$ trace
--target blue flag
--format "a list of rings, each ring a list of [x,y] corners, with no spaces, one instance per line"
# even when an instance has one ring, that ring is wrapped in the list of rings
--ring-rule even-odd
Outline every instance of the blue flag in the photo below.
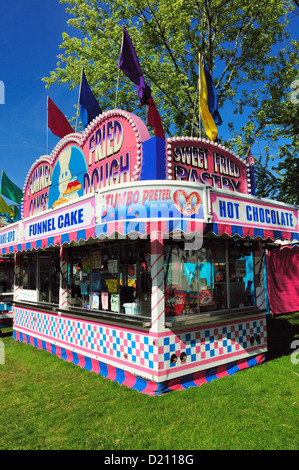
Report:
[[[80,109],[80,115],[84,128],[97,116],[102,113],[102,111],[89,86],[83,69],[82,74],[81,81],[79,101]]]

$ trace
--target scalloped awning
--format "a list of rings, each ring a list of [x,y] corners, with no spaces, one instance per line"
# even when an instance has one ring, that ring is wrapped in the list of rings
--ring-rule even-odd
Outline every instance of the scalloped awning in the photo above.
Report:
[[[205,224],[204,234],[212,233],[217,236],[226,235],[230,237],[248,238],[253,240],[257,239],[274,241],[277,240],[289,240],[294,242],[299,241],[299,233],[296,231],[269,230],[258,227],[247,227],[239,225],[235,225],[216,223]]]
[[[225,236],[255,240],[269,240],[273,241],[278,240],[282,241],[287,240],[295,242],[299,240],[299,233],[276,230],[267,230],[259,228],[249,227],[245,227],[237,225],[230,225],[214,223],[205,223],[193,221],[179,221],[171,221],[147,222],[141,222],[133,224],[127,221],[121,222],[109,223],[97,225],[95,229],[95,237],[102,238],[112,237],[116,234],[130,237],[130,235],[141,237],[147,236],[154,231],[158,231],[165,235],[173,234],[175,231],[190,235],[196,233],[205,235],[212,234],[216,236]]]

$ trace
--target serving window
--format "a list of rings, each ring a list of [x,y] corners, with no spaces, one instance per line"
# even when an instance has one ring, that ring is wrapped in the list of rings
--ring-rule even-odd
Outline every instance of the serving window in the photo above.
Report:
[[[0,260],[0,298],[2,293],[9,293],[13,291],[13,275],[14,269],[13,258],[10,256],[3,256]]]
[[[174,317],[180,315],[200,314],[206,312],[238,308],[253,305],[255,301],[254,294],[253,256],[251,247],[249,243],[220,240],[205,239],[202,248],[196,251],[184,250],[184,242],[166,241],[164,249],[165,310],[167,317]]]
[[[59,301],[59,285],[60,267],[59,250],[49,251],[39,253],[39,258],[38,256],[39,264],[38,262],[39,270],[39,291],[38,300],[44,302],[52,303],[58,305]]]
[[[134,241],[121,241],[105,243],[101,242],[95,245],[71,247],[68,251],[68,287],[71,306],[81,307],[93,310],[107,311],[132,315],[143,315],[150,316],[150,305],[151,287],[149,242],[140,240]]]
[[[60,267],[59,250],[47,250],[40,252],[28,253],[20,255],[20,265],[17,273],[16,274],[16,285],[20,287],[19,299],[22,300],[48,303],[58,305],[59,301],[59,287]]]
[[[253,245],[249,242],[229,240],[204,239],[202,249],[193,251],[185,250],[185,242],[171,239],[164,241],[164,273],[165,317],[173,317],[236,309],[255,305],[254,269],[253,264]],[[150,243],[148,239],[138,240],[118,240],[67,247],[67,278],[61,278],[63,288],[67,293],[68,301],[63,308],[72,307],[88,310],[147,317],[151,317],[151,266]],[[20,255],[20,264],[16,272],[16,283],[20,288],[19,300],[48,303],[59,307],[59,293],[61,272],[59,248]]]
[[[23,289],[28,290],[36,290],[37,286],[37,254],[26,254],[21,256],[20,263],[20,272],[17,279],[17,285]]]

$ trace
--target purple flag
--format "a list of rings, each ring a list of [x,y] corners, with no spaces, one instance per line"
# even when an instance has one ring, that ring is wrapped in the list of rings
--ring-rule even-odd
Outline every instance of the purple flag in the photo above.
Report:
[[[132,82],[136,85],[139,99],[141,104],[144,105],[148,104],[151,94],[151,89],[145,82],[141,68],[133,45],[131,41],[130,37],[124,25],[123,26],[123,33],[121,53],[120,55],[118,67],[129,77]]]

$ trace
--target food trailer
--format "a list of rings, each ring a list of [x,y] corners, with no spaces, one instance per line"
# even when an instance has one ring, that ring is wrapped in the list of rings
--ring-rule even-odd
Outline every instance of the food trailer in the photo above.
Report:
[[[22,219],[11,228],[10,243],[6,243],[1,253],[14,255],[14,272],[13,331],[14,339],[48,351],[64,359],[140,392],[155,395],[172,390],[186,389],[264,362],[267,349],[266,315],[267,311],[267,287],[264,269],[264,247],[268,240],[298,238],[298,211],[293,207],[273,201],[259,199],[251,194],[252,181],[250,169],[244,160],[222,146],[204,139],[185,137],[164,139],[150,136],[145,123],[135,115],[116,109],[99,115],[82,133],[70,134],[61,140],[50,155],[40,157],[32,166],[25,181]]]

